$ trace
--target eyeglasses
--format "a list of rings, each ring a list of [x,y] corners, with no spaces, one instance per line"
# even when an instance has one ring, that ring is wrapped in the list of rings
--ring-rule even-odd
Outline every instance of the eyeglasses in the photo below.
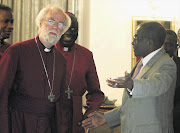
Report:
[[[70,27],[68,30],[72,33],[77,33],[78,31],[78,29],[74,27]]]
[[[153,39],[149,37],[139,37],[135,35],[133,38],[133,42],[136,43],[138,43],[140,40],[145,39]]]
[[[48,25],[51,26],[55,25],[57,23],[58,27],[58,28],[63,29],[64,27],[64,23],[60,22],[57,22],[53,20],[51,20],[51,19],[47,21]]]
[[[77,29],[73,27],[69,28],[71,32],[75,32]]]

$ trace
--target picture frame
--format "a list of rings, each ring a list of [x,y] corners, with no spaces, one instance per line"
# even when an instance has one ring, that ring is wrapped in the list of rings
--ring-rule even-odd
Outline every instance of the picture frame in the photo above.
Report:
[[[136,30],[139,25],[143,23],[153,21],[158,22],[163,25],[163,26],[166,30],[169,29],[174,30],[175,28],[175,18],[173,17],[145,17],[139,16],[135,16],[133,17],[132,18],[132,42],[133,40],[134,35],[136,32]],[[136,57],[134,54],[133,45],[131,48],[131,57],[132,59],[131,64],[131,68],[133,68],[140,57]]]

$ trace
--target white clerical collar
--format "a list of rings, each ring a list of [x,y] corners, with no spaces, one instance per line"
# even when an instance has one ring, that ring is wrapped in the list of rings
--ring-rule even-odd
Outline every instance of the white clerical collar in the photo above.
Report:
[[[50,52],[51,50],[51,48],[45,48],[44,51],[46,52]]]
[[[63,47],[63,51],[68,52],[69,50],[69,48],[67,47]]]
[[[143,58],[142,57],[143,67],[144,67],[154,55],[155,55],[163,48],[160,48],[152,52]]]

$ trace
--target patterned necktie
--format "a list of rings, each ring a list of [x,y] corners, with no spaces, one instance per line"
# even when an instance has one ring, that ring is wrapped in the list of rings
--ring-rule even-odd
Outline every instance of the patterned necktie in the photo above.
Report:
[[[134,72],[132,78],[133,79],[137,76],[143,65],[143,63],[141,59],[140,61],[137,65],[137,67],[136,67]]]

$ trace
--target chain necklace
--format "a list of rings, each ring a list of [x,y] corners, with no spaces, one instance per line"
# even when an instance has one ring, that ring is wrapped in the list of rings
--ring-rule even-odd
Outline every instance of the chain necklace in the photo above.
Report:
[[[55,75],[54,77],[55,73],[55,51],[53,50],[54,57],[53,62],[53,75],[52,84],[50,84],[50,82],[46,67],[44,62],[43,57],[42,55],[38,44],[36,39],[35,37],[35,41],[37,45],[39,52],[43,65],[44,69],[48,82],[48,83],[50,90],[50,94],[48,96],[48,100],[49,98],[50,102],[53,102],[55,99],[55,95],[53,95],[54,83],[54,79]]]
[[[69,85],[66,80],[66,83],[68,87],[66,91],[64,92],[68,94],[68,99],[70,99],[70,94],[74,91],[70,90],[70,86],[72,78],[72,76],[74,68],[75,60],[76,48],[75,49],[73,59],[72,69],[71,72],[69,81]]]

